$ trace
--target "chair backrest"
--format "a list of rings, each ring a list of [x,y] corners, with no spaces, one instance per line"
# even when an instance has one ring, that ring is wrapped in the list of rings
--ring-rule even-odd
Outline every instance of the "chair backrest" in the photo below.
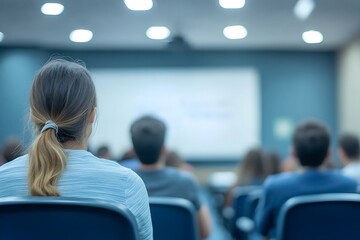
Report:
[[[245,216],[253,220],[254,220],[256,209],[258,205],[262,193],[262,189],[256,189],[249,193],[249,194],[246,200],[245,207]]]
[[[239,217],[241,217],[245,215],[246,209],[246,203],[249,195],[253,192],[261,189],[261,186],[245,186],[241,187],[238,187],[234,189],[233,199],[233,203],[234,213],[235,219]]]
[[[238,187],[234,189],[233,200],[233,205],[234,215],[231,230],[233,237],[238,240],[245,239],[246,239],[247,233],[238,228],[236,225],[237,220],[241,218],[242,217],[246,216],[246,205],[247,199],[250,193],[256,190],[262,189],[261,188],[261,186],[241,186],[243,187]]]
[[[197,218],[197,213],[194,206],[190,201],[183,199],[179,198],[161,197],[150,197],[150,207],[152,219],[153,228],[154,240],[198,240],[199,238],[199,234]]]
[[[0,239],[9,239],[18,240],[22,239],[33,240],[77,240],[81,239],[94,240],[113,240],[117,239],[128,240],[138,240],[137,225],[134,217],[128,209],[121,205],[111,205],[96,200],[58,197],[10,197],[8,198],[0,198]]]
[[[327,240],[332,240],[347,239],[345,240],[359,239],[360,233],[360,195],[356,194],[321,194],[317,195],[312,195],[295,197],[288,200],[283,206],[280,212],[277,224],[277,240],[302,240],[306,239]]]

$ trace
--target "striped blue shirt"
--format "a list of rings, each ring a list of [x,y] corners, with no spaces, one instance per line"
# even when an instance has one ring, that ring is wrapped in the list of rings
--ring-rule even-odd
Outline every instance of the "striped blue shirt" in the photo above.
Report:
[[[149,206],[148,195],[144,184],[140,177],[130,170],[112,161],[98,158],[86,151],[82,150],[66,150],[68,158],[66,168],[59,179],[58,186],[61,196],[68,197],[93,198],[111,203],[125,205],[134,215],[138,224],[140,239],[145,240],[152,240],[152,226]],[[16,196],[20,197],[29,195],[27,180],[28,162],[28,155],[24,155],[0,167],[0,197]]]

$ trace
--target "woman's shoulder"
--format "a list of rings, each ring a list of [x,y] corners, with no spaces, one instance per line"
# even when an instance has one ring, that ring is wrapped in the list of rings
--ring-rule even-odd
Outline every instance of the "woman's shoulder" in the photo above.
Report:
[[[89,166],[95,166],[99,168],[104,167],[108,167],[109,169],[113,169],[113,168],[126,170],[126,168],[123,168],[120,164],[115,161],[101,158],[97,157],[91,153],[87,151],[83,150],[70,150],[66,149],[65,152],[67,155],[69,165],[70,164],[75,164],[73,165],[81,164],[81,165],[85,164]]]
[[[116,162],[111,160],[99,158],[88,152],[72,152],[66,151],[68,154],[68,161],[67,166],[60,180],[60,185],[65,189],[70,189],[72,193],[73,184],[80,186],[87,188],[91,185],[91,189],[85,190],[84,191],[96,192],[98,195],[105,194],[115,195],[110,197],[111,198],[123,197],[123,194],[133,188],[138,188],[142,183],[138,176],[131,170],[122,166]]]
[[[7,171],[10,169],[16,168],[20,168],[27,167],[28,163],[28,154],[21,156],[11,161],[4,164],[0,167],[0,172]]]
[[[18,181],[23,182],[25,178],[26,179],[28,164],[28,155],[23,155],[11,161],[6,163],[0,167],[0,182],[3,186],[7,184],[7,183],[12,184],[16,184],[13,182]]]

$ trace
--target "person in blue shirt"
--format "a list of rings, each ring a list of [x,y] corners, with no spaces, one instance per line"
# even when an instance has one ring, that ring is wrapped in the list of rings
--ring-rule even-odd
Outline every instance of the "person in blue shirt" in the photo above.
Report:
[[[313,194],[330,193],[355,193],[357,186],[356,181],[344,176],[339,172],[322,168],[323,164],[331,154],[329,147],[330,141],[330,136],[325,126],[319,122],[313,121],[308,121],[299,125],[296,129],[293,136],[293,152],[294,158],[298,160],[302,169],[298,172],[286,173],[270,176],[265,182],[262,196],[261,196],[255,219],[258,232],[266,238],[270,238],[275,237],[275,231],[277,218],[282,205],[289,199],[296,196]]]
[[[96,112],[96,91],[90,75],[87,69],[79,64],[59,59],[47,62],[37,74],[33,82],[30,94],[30,115],[36,131],[36,136],[27,155],[22,156],[0,167],[0,197],[23,196],[57,196],[87,198],[97,199],[112,204],[121,204],[125,206],[133,213],[138,225],[140,240],[153,240],[152,226],[147,192],[143,181],[132,171],[114,162],[98,158],[86,151]]]

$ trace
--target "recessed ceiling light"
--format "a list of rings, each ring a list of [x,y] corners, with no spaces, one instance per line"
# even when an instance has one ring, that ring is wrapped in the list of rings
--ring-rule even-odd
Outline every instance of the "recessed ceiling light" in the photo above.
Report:
[[[245,0],[219,0],[219,2],[220,6],[226,9],[238,9],[243,8],[245,4]]]
[[[4,35],[1,31],[0,34],[0,41],[1,43],[4,38]]]
[[[88,42],[92,39],[93,35],[93,34],[90,30],[82,29],[78,29],[71,32],[69,37],[71,41],[76,42],[85,43],[83,42]]]
[[[312,31],[307,31],[302,34],[303,41],[309,44],[314,44],[321,43],[323,40],[323,35],[318,31],[310,30]]]
[[[294,12],[295,16],[300,19],[303,20],[307,19],[314,9],[315,8],[315,4],[314,0],[298,0],[296,4],[295,3]]]
[[[146,32],[147,37],[151,39],[158,40],[162,40],[168,38],[170,35],[170,31],[167,27],[161,26],[155,26],[148,28]]]
[[[41,10],[43,14],[48,15],[58,15],[62,13],[64,9],[64,6],[62,4],[56,3],[46,3],[42,5]]]
[[[145,11],[149,10],[153,7],[153,3],[152,0],[124,0],[125,5],[131,10],[136,11]]]
[[[229,26],[224,28],[223,33],[226,38],[231,39],[242,39],[246,37],[247,35],[247,29],[244,27],[240,25],[235,25],[233,26]]]

